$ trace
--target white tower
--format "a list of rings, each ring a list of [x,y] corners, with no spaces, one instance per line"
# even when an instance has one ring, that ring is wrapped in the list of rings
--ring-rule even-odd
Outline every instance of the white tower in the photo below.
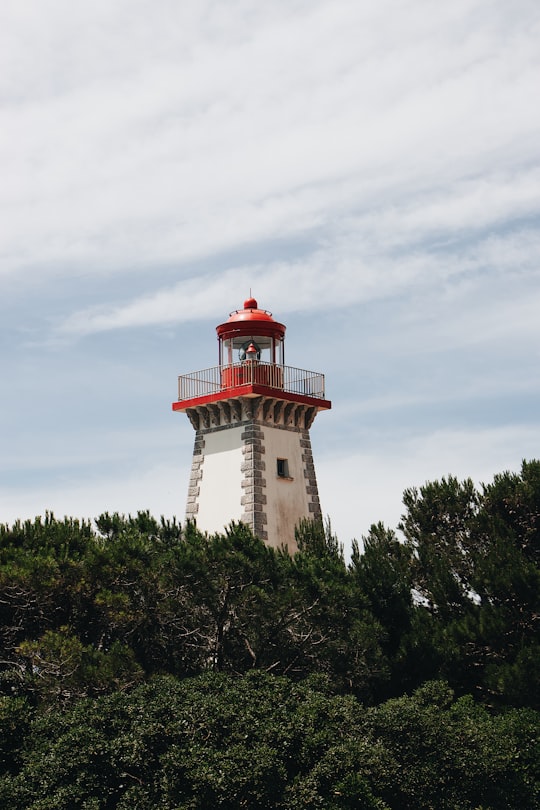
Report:
[[[220,531],[233,520],[245,522],[262,540],[275,547],[286,545],[291,553],[297,550],[293,531],[301,519],[321,517],[320,507],[309,430],[318,411],[330,409],[332,404],[325,399],[324,375],[284,365],[284,340],[286,327],[273,319],[270,312],[259,309],[256,299],[248,298],[243,309],[234,311],[226,322],[216,327],[219,349],[219,366],[180,376],[178,401],[172,404],[173,411],[186,412],[196,432],[187,504],[186,517],[195,520],[199,529],[210,533]]]

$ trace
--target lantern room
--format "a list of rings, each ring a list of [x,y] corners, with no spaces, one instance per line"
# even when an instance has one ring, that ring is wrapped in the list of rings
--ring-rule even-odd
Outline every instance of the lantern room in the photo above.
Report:
[[[284,339],[286,327],[274,320],[271,313],[266,310],[259,309],[256,299],[250,297],[244,303],[244,309],[233,311],[228,320],[216,327],[219,345],[219,367],[230,366],[236,363],[252,362],[256,361],[275,364],[283,366],[285,361],[284,354]]]

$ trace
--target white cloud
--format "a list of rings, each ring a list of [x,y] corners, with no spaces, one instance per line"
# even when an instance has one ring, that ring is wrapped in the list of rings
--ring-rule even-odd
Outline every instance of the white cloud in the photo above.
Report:
[[[138,297],[128,303],[106,308],[95,308],[75,312],[59,325],[59,333],[81,335],[114,329],[182,322],[223,315],[223,302],[237,295],[237,307],[256,279],[255,292],[260,302],[275,301],[281,314],[302,310],[327,311],[329,307],[351,306],[415,290],[415,296],[432,299],[428,308],[412,308],[411,316],[436,320],[440,318],[441,305],[448,307],[448,293],[460,307],[460,318],[453,321],[444,319],[436,325],[436,329],[459,330],[460,342],[506,333],[509,329],[536,330],[536,310],[538,291],[525,289],[524,297],[506,301],[513,279],[519,279],[525,274],[532,282],[537,277],[540,258],[540,240],[535,232],[526,230],[521,233],[483,238],[465,252],[460,250],[453,256],[443,252],[419,251],[415,246],[402,246],[402,253],[380,254],[366,245],[371,235],[360,219],[348,223],[348,229],[336,236],[335,242],[318,248],[309,256],[293,261],[270,262],[263,266],[238,266],[216,275],[199,276],[184,280],[173,286]],[[503,293],[506,318],[501,319],[499,313],[488,309],[481,314],[483,324],[476,320],[473,329],[466,329],[466,319],[478,319],[475,296],[479,294],[495,299]]]
[[[90,11],[56,2],[64,22],[53,26],[34,3],[35,21],[11,7],[15,31],[7,27],[6,69],[13,65],[27,35],[38,50],[21,68],[21,100],[6,107],[3,117],[2,186],[0,201],[6,208],[8,226],[1,247],[0,272],[9,273],[21,267],[47,268],[57,263],[84,262],[88,272],[100,274],[166,260],[181,262],[222,251],[233,245],[297,234],[308,228],[324,228],[343,213],[343,205],[367,208],[423,188],[439,208],[444,207],[443,188],[468,181],[468,175],[502,166],[502,174],[535,155],[540,113],[532,101],[538,81],[539,59],[532,47],[538,22],[527,3],[519,4],[528,15],[528,26],[518,13],[507,14],[504,6],[468,1],[443,8],[426,2],[358,5],[350,2],[278,4],[271,11],[232,2],[225,15],[215,3],[199,12],[189,2],[180,9],[168,3],[127,5],[117,1]],[[476,189],[470,203],[480,207],[489,195]],[[42,22],[50,39],[43,37],[35,20]],[[482,28],[470,24],[482,13]]]

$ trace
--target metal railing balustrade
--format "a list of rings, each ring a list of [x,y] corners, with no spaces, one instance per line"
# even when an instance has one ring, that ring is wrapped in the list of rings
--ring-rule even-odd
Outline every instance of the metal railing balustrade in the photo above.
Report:
[[[178,376],[178,402],[211,395],[232,389],[242,385],[261,385],[289,393],[321,399],[325,399],[325,382],[323,374],[283,365],[257,361],[248,361],[240,363],[214,367]]]

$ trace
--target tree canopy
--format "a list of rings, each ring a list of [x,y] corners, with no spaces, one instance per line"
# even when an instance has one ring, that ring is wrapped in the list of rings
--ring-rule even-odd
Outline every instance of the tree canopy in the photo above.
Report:
[[[450,477],[405,491],[403,520],[395,531],[377,523],[355,547],[348,563],[329,523],[303,522],[297,529],[298,554],[268,548],[242,524],[232,524],[221,534],[206,536],[193,525],[153,518],[147,511],[131,516],[103,514],[93,522],[47,516],[0,527],[0,805],[16,808],[197,808],[201,807],[366,808],[532,808],[538,806],[540,547],[540,461],[523,462],[521,473],[502,473],[482,487]]]

